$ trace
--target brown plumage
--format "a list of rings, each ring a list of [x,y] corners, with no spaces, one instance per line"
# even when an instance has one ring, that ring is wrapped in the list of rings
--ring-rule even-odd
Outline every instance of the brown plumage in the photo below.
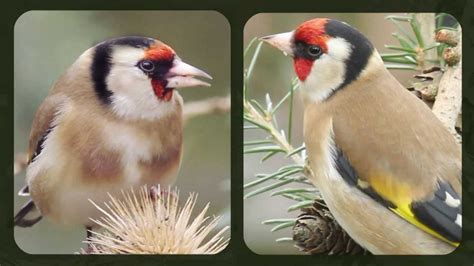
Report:
[[[299,78],[305,107],[304,116],[304,135],[310,166],[314,173],[312,182],[319,188],[327,205],[338,221],[351,237],[374,254],[444,254],[452,252],[460,241],[462,221],[461,206],[461,149],[453,137],[426,105],[405,89],[386,69],[378,53],[365,36],[345,23],[328,19],[314,19],[301,24],[295,31],[268,36],[262,39],[293,57],[295,71]]]
[[[460,147],[452,136],[432,113],[430,109],[412,94],[401,86],[385,68],[379,58],[374,57],[370,65],[371,69],[362,74],[360,78],[336,93],[325,102],[308,104],[305,115],[306,142],[316,138],[311,134],[322,134],[315,132],[324,129],[313,121],[325,121],[332,118],[334,140],[338,147],[343,150],[361,178],[370,183],[375,182],[370,178],[379,175],[390,176],[391,180],[386,180],[387,183],[404,184],[412,188],[408,195],[411,199],[420,200],[430,197],[438,178],[453,184],[455,191],[461,193],[460,177],[461,173],[461,154]],[[432,176],[436,178],[418,178],[421,176]]]
[[[57,81],[37,111],[32,127],[29,144],[30,161],[27,170],[27,181],[32,200],[14,219],[17,226],[30,226],[37,222],[39,215],[45,216],[60,224],[91,227],[95,224],[89,218],[99,218],[100,212],[88,200],[101,204],[109,198],[108,193],[117,196],[124,190],[145,185],[169,185],[173,183],[179,169],[182,155],[182,110],[183,100],[175,88],[208,84],[193,77],[198,76],[210,78],[207,74],[181,61],[170,47],[153,39],[138,37],[125,37],[106,41],[84,52],[77,60]],[[35,206],[41,212],[35,214]]]
[[[381,186],[395,196],[408,196],[411,200],[432,198],[437,178],[419,178],[425,176],[439,177],[451,183],[456,189],[460,189],[460,151],[453,138],[425,105],[406,90],[397,82],[386,82],[394,79],[375,57],[372,71],[368,71],[359,79],[324,102],[307,104],[304,115],[305,142],[308,150],[310,164],[315,174],[316,180],[312,180],[327,198],[332,199],[326,201],[336,218],[349,233],[353,237],[375,254],[443,254],[451,252],[454,247],[427,234],[402,219],[383,206],[374,205],[372,199],[360,191],[347,185],[343,180],[328,176],[331,171],[328,151],[329,143],[334,142],[347,156],[360,178],[372,184],[381,180]],[[362,236],[373,236],[361,241]],[[369,175],[380,180],[370,180]],[[380,172],[383,177],[373,175]],[[347,192],[348,197],[340,197]],[[364,208],[372,204],[374,208]]]

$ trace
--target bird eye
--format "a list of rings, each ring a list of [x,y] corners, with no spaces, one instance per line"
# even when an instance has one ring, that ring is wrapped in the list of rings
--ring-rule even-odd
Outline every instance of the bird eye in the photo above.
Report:
[[[139,63],[140,70],[141,69],[146,72],[150,72],[154,70],[155,66],[154,63],[148,60],[144,60]]]
[[[312,57],[316,57],[320,55],[322,51],[320,47],[315,45],[311,45],[313,46],[309,46],[307,51],[310,56]]]

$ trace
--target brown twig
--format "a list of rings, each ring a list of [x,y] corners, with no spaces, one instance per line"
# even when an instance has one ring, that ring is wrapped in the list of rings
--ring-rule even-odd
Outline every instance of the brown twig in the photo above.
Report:
[[[462,98],[462,71],[461,50],[462,44],[460,27],[458,30],[459,34],[450,34],[451,38],[455,38],[458,40],[450,40],[452,39],[445,40],[446,38],[437,39],[437,41],[442,41],[448,44],[455,43],[458,45],[450,49],[445,49],[445,53],[443,55],[446,61],[447,66],[439,83],[438,92],[435,102],[432,109],[434,114],[438,117],[458,141],[461,142],[461,137],[455,129],[456,123],[461,112]],[[456,60],[449,60],[450,56],[452,58],[459,58]],[[439,38],[439,34],[436,36]]]
[[[210,114],[217,114],[229,112],[231,104],[230,101],[230,96],[226,96],[222,97],[215,97],[209,98],[202,100],[190,102],[185,104],[183,114],[185,122],[189,120],[198,116]]]

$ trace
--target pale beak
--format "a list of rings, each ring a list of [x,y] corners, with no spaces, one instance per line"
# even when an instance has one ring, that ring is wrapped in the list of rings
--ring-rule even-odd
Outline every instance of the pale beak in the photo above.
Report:
[[[209,79],[213,79],[210,75],[205,72],[182,61],[178,58],[173,60],[173,65],[166,75],[167,84],[166,87],[171,88],[177,88],[197,86],[212,86],[208,83],[203,81],[196,78],[196,77],[200,77]]]
[[[258,39],[265,42],[266,42],[271,45],[280,50],[284,53],[285,56],[289,56],[293,57],[293,52],[291,42],[292,44],[293,32],[292,30],[291,32],[287,32],[273,35],[265,36]]]

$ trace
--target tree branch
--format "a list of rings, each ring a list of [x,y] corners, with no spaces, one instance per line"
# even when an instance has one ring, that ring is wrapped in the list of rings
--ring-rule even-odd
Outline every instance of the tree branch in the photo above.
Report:
[[[210,114],[217,114],[229,112],[231,106],[230,99],[230,95],[223,97],[215,97],[209,98],[202,100],[190,102],[184,105],[183,116],[185,122],[189,120],[198,116]]]
[[[447,35],[439,34],[436,35],[437,41],[441,41],[447,43],[456,43],[457,45],[453,48],[446,48],[443,55],[447,64],[446,70],[441,78],[438,89],[438,93],[432,109],[433,113],[437,116],[453,135],[460,144],[461,140],[461,136],[456,132],[455,128],[458,117],[461,111],[462,99],[462,66],[461,55],[462,53],[461,48],[462,46],[461,31],[459,27],[459,35],[450,35],[454,38],[458,38],[458,41],[449,39],[448,40],[442,39]],[[444,37],[440,39],[437,37]],[[457,57],[460,60],[456,60]]]

